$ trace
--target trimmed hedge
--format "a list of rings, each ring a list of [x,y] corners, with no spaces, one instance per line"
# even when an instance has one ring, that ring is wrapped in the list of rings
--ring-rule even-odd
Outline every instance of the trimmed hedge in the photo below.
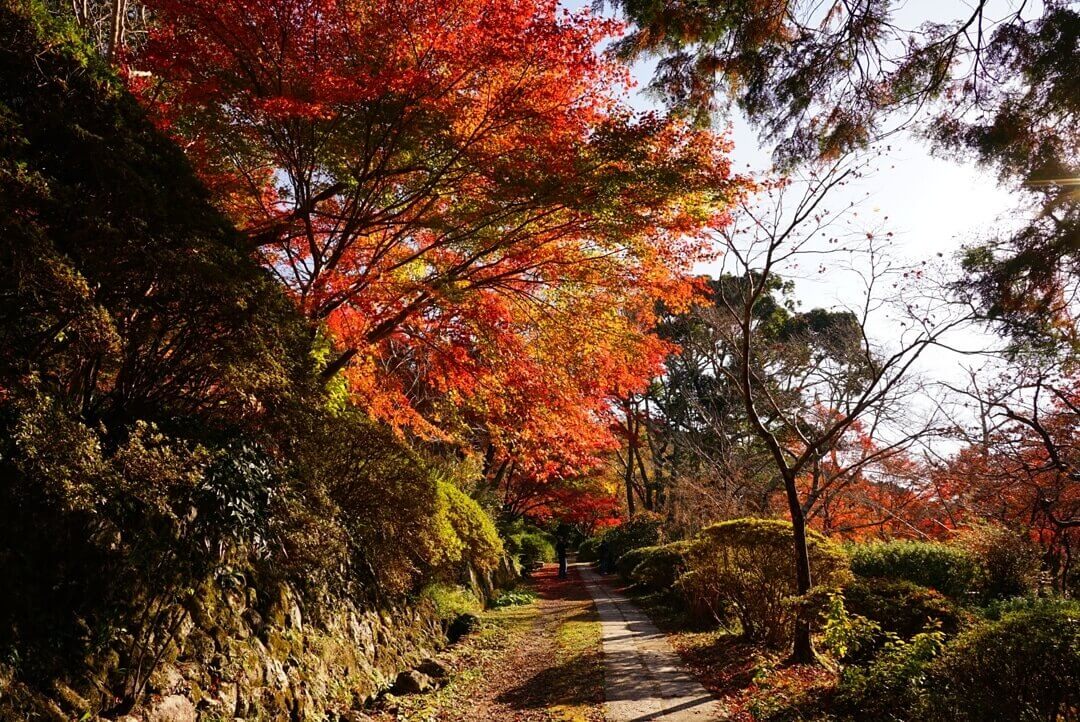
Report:
[[[930,705],[928,712],[932,719],[953,722],[1007,722],[1018,721],[1049,722],[1080,719],[1080,603],[1062,600],[1036,601],[1027,608],[1003,614],[999,620],[987,622],[962,633],[946,646],[945,651],[929,670],[928,682]]]
[[[883,631],[894,633],[904,638],[909,638],[929,627],[936,627],[947,633],[955,633],[959,627],[960,619],[955,604],[936,590],[907,581],[882,578],[856,579],[843,589],[844,604],[847,610],[877,623]]]
[[[793,558],[794,537],[791,523],[781,520],[748,518],[719,523],[704,529],[687,553],[688,571],[679,578],[677,586],[685,595],[692,611],[699,616],[711,616],[722,622],[725,618],[738,621],[746,638],[781,646],[789,642],[797,608],[791,603],[796,594]],[[842,549],[817,532],[809,531],[807,537],[815,591],[838,589],[850,579],[847,557]]]
[[[533,569],[547,562],[555,561],[555,549],[554,542],[550,534],[537,527],[525,524],[519,524],[514,528],[505,533],[505,545],[509,553],[519,562],[522,572],[527,574]]]
[[[662,524],[662,520],[658,515],[644,512],[633,517],[619,526],[613,527],[605,532],[601,539],[608,544],[611,558],[617,560],[631,550],[658,544]]]
[[[503,544],[491,519],[478,502],[452,483],[440,480],[437,485],[438,497],[434,519],[437,532],[435,548],[442,557],[440,562],[452,565],[463,564],[479,572],[489,572],[497,567],[503,555]]]
[[[630,579],[637,585],[651,591],[667,591],[673,589],[677,580],[687,569],[687,555],[692,545],[688,540],[663,545],[643,548],[640,560],[630,573]]]
[[[868,664],[846,667],[835,698],[835,711],[845,720],[893,720],[897,722],[1057,722],[1080,719],[1080,603],[1066,599],[1016,601],[993,608],[998,617],[973,626],[947,642],[941,631],[916,634],[909,642],[894,636]]]
[[[977,592],[981,573],[977,560],[969,553],[962,549],[941,543],[906,541],[891,541],[854,545],[851,549],[851,571],[858,576],[868,578],[883,578],[908,581],[921,586],[932,588],[954,599],[967,599]]]
[[[636,567],[645,557],[649,550],[656,548],[652,546],[631,549],[616,559],[614,566],[616,572],[623,580],[628,582],[632,581],[631,574]]]
[[[592,537],[581,542],[577,549],[577,557],[578,561],[587,562],[593,562],[599,560],[599,552],[600,538]]]

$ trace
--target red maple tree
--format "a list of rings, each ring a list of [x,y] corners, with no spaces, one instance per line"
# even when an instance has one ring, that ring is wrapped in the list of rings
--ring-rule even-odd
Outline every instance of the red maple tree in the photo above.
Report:
[[[635,117],[620,105],[626,70],[597,53],[597,43],[619,29],[610,21],[559,10],[554,0],[466,0],[459,2],[388,0],[151,0],[158,22],[139,54],[128,59],[133,86],[191,155],[224,210],[243,230],[252,248],[334,343],[323,374],[328,379],[343,371],[353,399],[383,420],[426,436],[467,443],[485,454],[489,476],[509,464],[541,480],[588,466],[611,441],[606,418],[609,396],[638,388],[656,372],[668,348],[650,333],[656,299],[678,306],[688,295],[687,273],[706,247],[698,231],[722,223],[727,203],[745,184],[730,174],[724,137],[655,116]]]

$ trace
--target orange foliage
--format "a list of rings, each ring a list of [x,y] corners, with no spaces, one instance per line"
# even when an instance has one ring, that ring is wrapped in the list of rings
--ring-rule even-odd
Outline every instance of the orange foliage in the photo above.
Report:
[[[726,205],[747,184],[730,174],[724,137],[654,116],[634,117],[619,105],[626,70],[596,52],[597,43],[618,29],[608,20],[558,10],[555,0],[150,0],[159,22],[139,56],[129,58],[133,86],[188,151],[224,209],[308,316],[324,325],[341,353],[326,374],[344,369],[354,398],[377,417],[426,436],[493,448],[495,461],[513,458],[520,473],[541,480],[586,467],[612,442],[606,419],[609,396],[641,389],[671,349],[650,333],[657,298],[677,308],[689,297],[688,273],[707,248],[699,231],[724,222]]]
[[[995,430],[984,442],[963,448],[934,478],[942,498],[954,518],[962,522],[991,521],[1010,528],[1024,531],[1047,552],[1052,571],[1066,572],[1073,548],[1080,542],[1080,381],[1074,377],[1052,391],[1055,401],[1042,413],[1005,411],[1010,422]]]

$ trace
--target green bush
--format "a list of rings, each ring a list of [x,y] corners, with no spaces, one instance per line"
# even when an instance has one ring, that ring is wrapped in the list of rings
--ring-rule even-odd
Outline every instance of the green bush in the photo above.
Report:
[[[643,588],[656,592],[671,590],[679,577],[686,569],[687,563],[686,557],[691,545],[687,540],[663,545],[643,548],[640,560],[630,572],[631,581]]]
[[[483,604],[473,591],[463,586],[445,583],[434,583],[425,587],[421,592],[421,598],[428,600],[434,605],[438,618],[447,623],[465,614],[479,614],[483,609]]]
[[[940,631],[916,634],[910,641],[892,638],[868,666],[851,665],[844,670],[835,700],[836,710],[846,719],[903,722],[914,722],[925,719],[921,714],[929,705],[926,687],[927,674],[931,663],[941,652],[945,635]]]
[[[969,599],[977,590],[980,573],[976,559],[966,551],[955,546],[938,543],[907,541],[893,541],[853,545],[851,552],[851,570],[858,576],[904,580],[926,587],[930,587],[954,599]]]
[[[555,551],[553,543],[546,534],[538,533],[524,535],[520,539],[520,559],[524,568],[532,568],[540,564],[555,561]]]
[[[993,600],[976,610],[983,619],[993,621],[1000,621],[1003,617],[1015,613],[1027,613],[1042,610],[1056,610],[1064,603],[1061,597],[1014,597],[1009,599]]]
[[[1025,609],[1018,605],[995,621],[988,621],[962,633],[951,642],[929,670],[928,686],[932,700],[927,715],[932,720],[964,722],[1026,721],[1045,722],[1080,719],[1080,602],[1055,600],[1032,603]]]
[[[492,520],[479,504],[451,482],[440,480],[437,485],[439,495],[435,517],[435,524],[439,536],[434,541],[434,548],[439,550],[441,563],[457,567],[464,566],[480,572],[491,571],[498,566],[503,550],[503,546]]]
[[[615,560],[614,569],[621,579],[627,582],[631,582],[631,574],[638,564],[645,559],[649,550],[656,548],[650,545],[649,547],[641,547],[629,550]]]
[[[658,515],[647,512],[642,512],[620,525],[607,530],[602,536],[602,540],[607,543],[611,558],[617,560],[629,551],[643,547],[656,545],[659,541],[662,521]]]
[[[822,628],[824,647],[838,660],[847,663],[868,659],[884,640],[889,638],[878,623],[858,614],[849,613],[845,605],[842,593],[832,592],[827,595]]]
[[[1080,719],[1080,602],[1061,600],[1019,600],[996,606],[996,617],[965,630],[946,644],[942,632],[919,633],[908,642],[894,637],[867,666],[850,665],[845,670],[835,698],[836,710],[843,718],[908,722],[1054,722]]]
[[[1000,526],[983,525],[970,528],[960,535],[958,544],[976,560],[980,569],[979,588],[983,597],[989,600],[1023,596],[1034,592],[1037,588],[1041,566],[1041,554],[1038,548],[1022,535]]]
[[[581,542],[577,550],[577,560],[584,562],[593,562],[599,560],[599,552],[600,538],[592,537]]]
[[[408,594],[435,576],[454,581],[464,565],[472,561],[481,566],[490,562],[493,546],[499,543],[493,527],[478,516],[485,512],[445,479],[445,469],[406,446],[391,431],[352,407],[334,415],[306,414],[287,430],[294,441],[291,451],[294,472],[283,501],[287,529],[283,535],[289,572],[297,577],[347,587],[348,594]]]
[[[524,573],[528,572],[544,563],[554,561],[555,557],[554,541],[551,535],[539,528],[518,520],[512,527],[504,530],[504,534],[506,550],[518,561]]]
[[[843,594],[845,606],[849,612],[862,616],[876,623],[886,632],[892,632],[904,638],[909,638],[919,632],[925,631],[928,626],[939,628],[946,633],[955,633],[959,626],[959,617],[955,605],[947,598],[936,590],[907,581],[882,578],[861,578],[844,587]]]
[[[732,618],[740,624],[744,637],[779,646],[789,641],[796,610],[793,600],[796,594],[793,555],[793,532],[790,523],[778,520],[748,518],[719,523],[704,529],[687,552],[687,571],[678,581],[677,586],[687,598],[692,610],[699,615],[708,614],[721,621]],[[844,551],[817,532],[809,531],[807,540],[815,589],[822,591],[838,588],[850,579]]]

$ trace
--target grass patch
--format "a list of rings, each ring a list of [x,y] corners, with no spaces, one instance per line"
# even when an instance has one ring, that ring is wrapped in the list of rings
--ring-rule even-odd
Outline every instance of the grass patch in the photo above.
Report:
[[[498,596],[491,601],[490,606],[494,608],[500,608],[530,604],[536,601],[537,595],[532,589],[516,588],[518,589],[505,590],[501,591]]]
[[[483,605],[477,596],[470,590],[463,586],[440,583],[436,583],[427,586],[421,592],[421,597],[433,601],[440,619],[452,619],[462,614],[479,614],[483,609]]]
[[[451,649],[443,660],[450,670],[450,679],[446,685],[432,693],[395,698],[389,695],[384,701],[384,716],[376,716],[377,720],[395,719],[411,722],[435,722],[441,718],[444,710],[467,708],[471,692],[492,672],[492,663],[531,630],[539,611],[535,605],[519,605],[488,611],[482,614],[481,629]]]
[[[552,697],[567,701],[551,706],[548,710],[554,719],[564,722],[583,722],[596,719],[595,708],[603,701],[603,663],[601,642],[602,633],[598,615],[593,607],[588,611],[571,618],[559,626],[556,633],[557,655],[556,671],[560,673],[552,681],[556,690]]]

